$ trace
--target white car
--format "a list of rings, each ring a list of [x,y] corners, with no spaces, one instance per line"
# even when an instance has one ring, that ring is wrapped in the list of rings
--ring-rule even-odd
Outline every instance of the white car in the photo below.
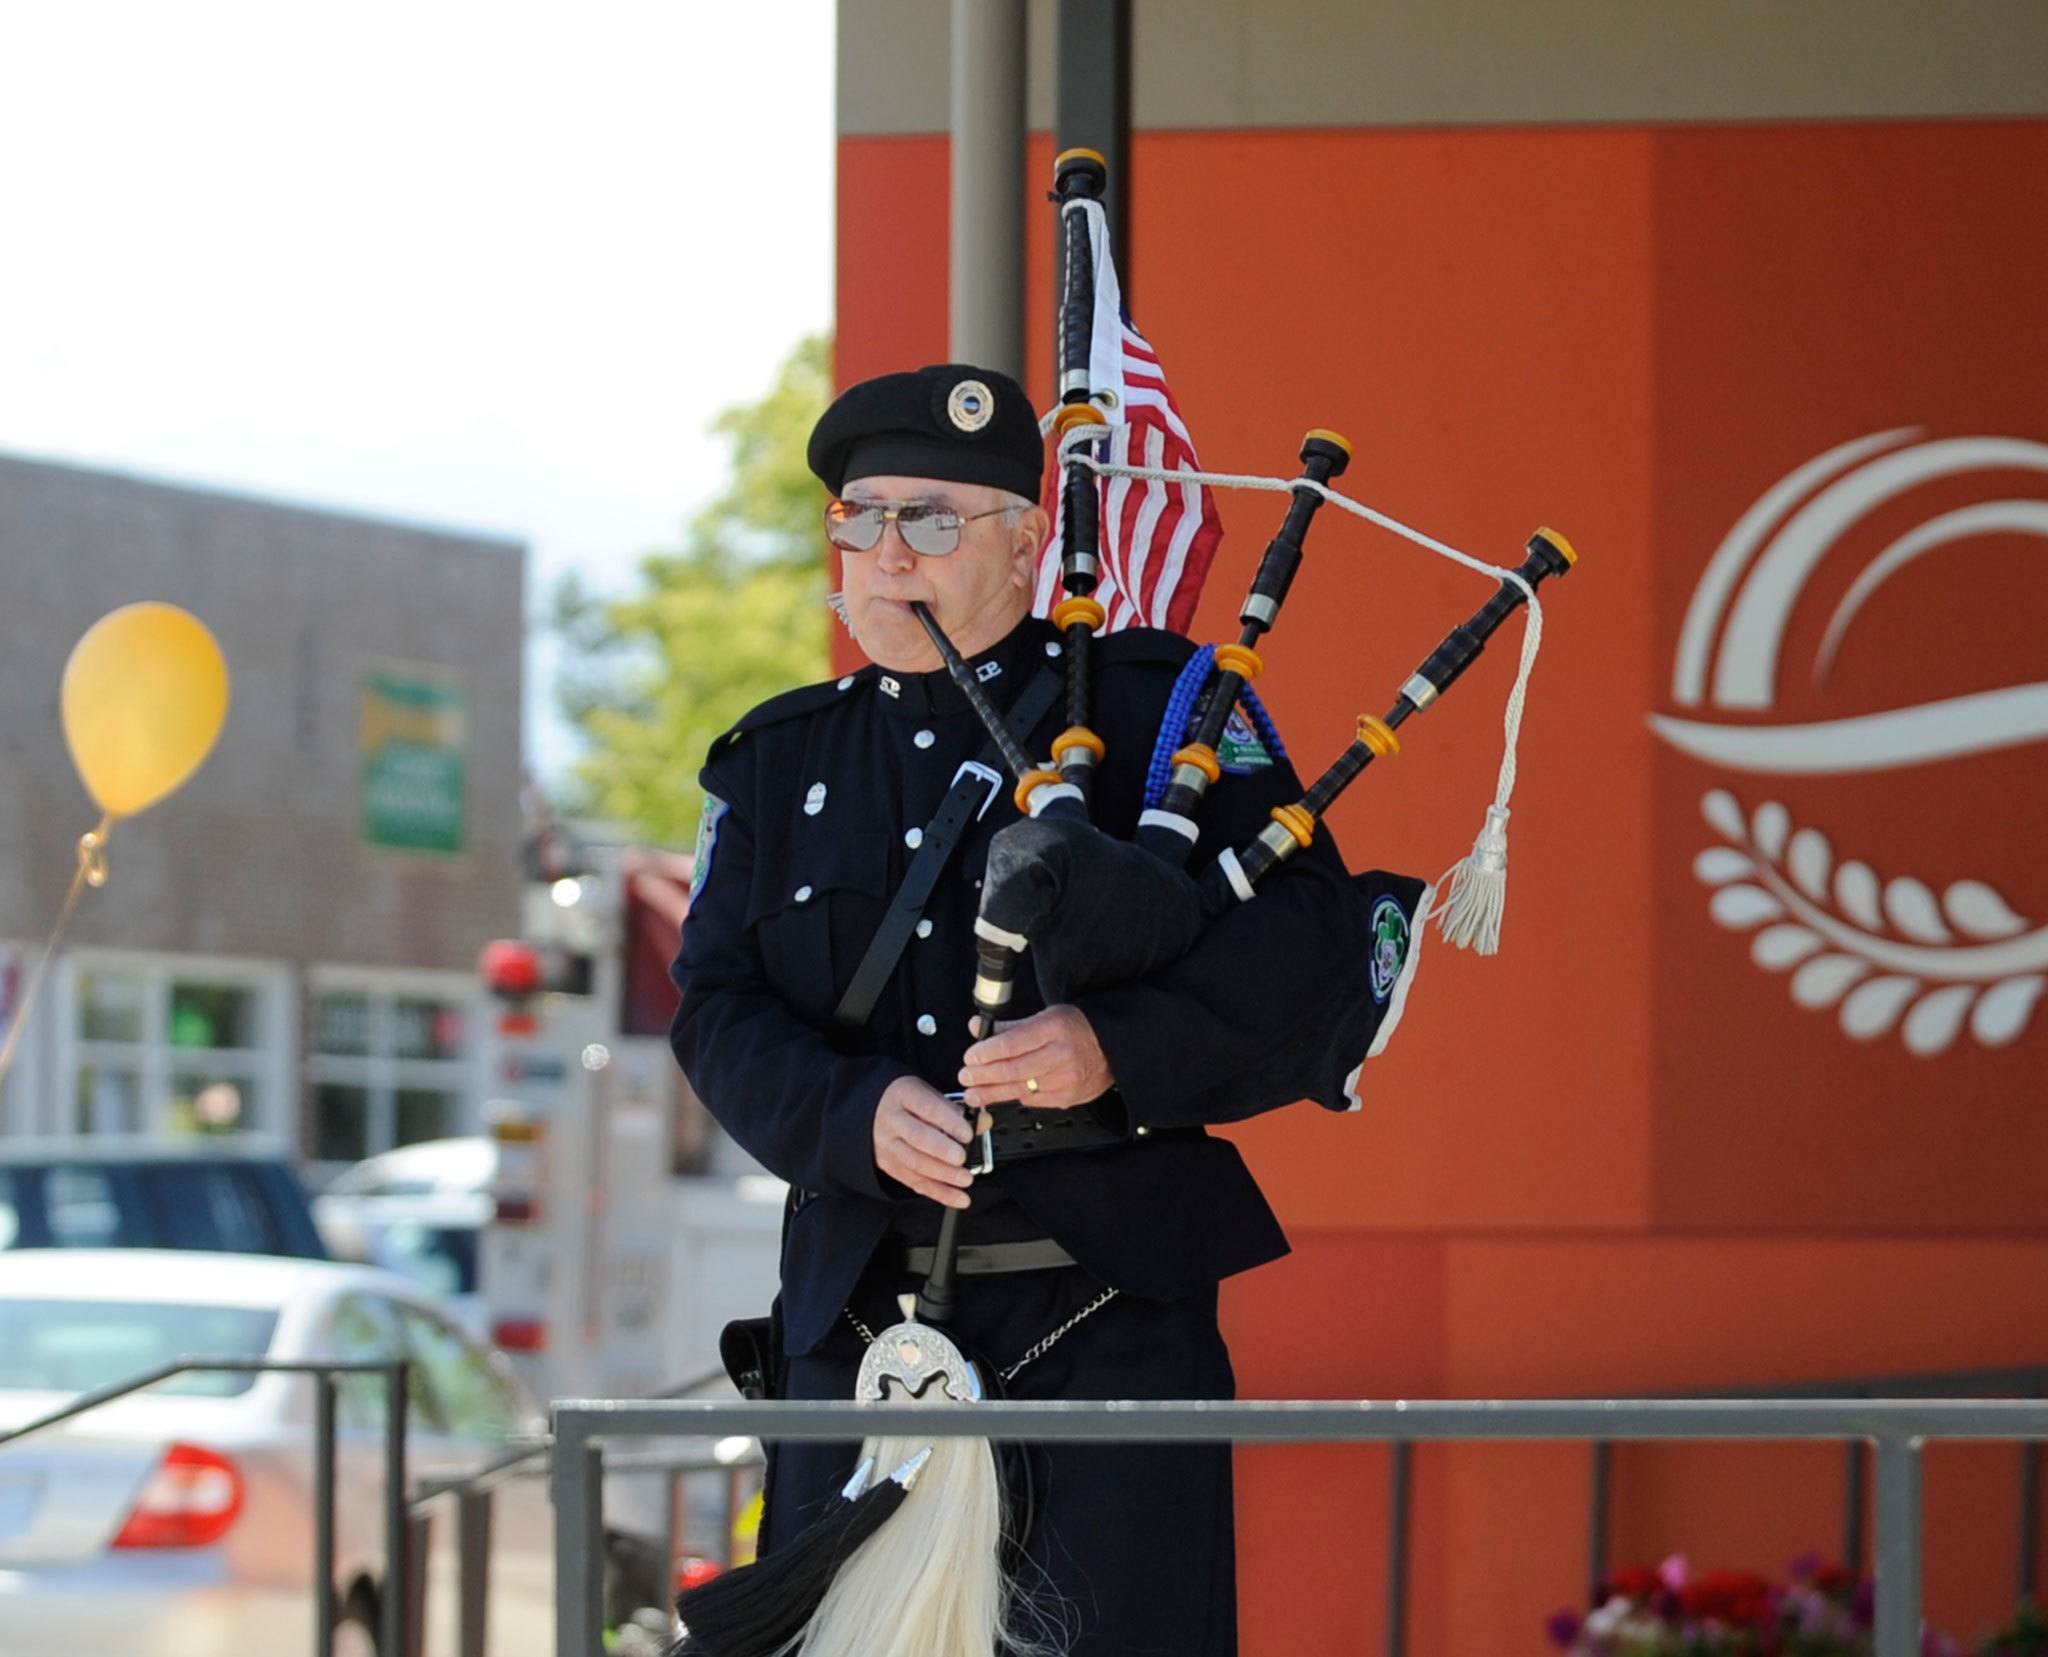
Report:
[[[487,1321],[478,1288],[480,1238],[495,1212],[490,1187],[499,1160],[496,1142],[484,1136],[422,1142],[370,1157],[344,1171],[311,1204],[317,1228],[334,1258],[369,1263],[398,1273],[430,1292],[477,1339],[488,1340]]]
[[[281,1657],[313,1646],[313,1381],[306,1376],[193,1374],[0,1447],[0,1652],[10,1657]],[[183,1356],[411,1360],[409,1478],[473,1467],[544,1424],[538,1407],[502,1360],[462,1334],[415,1285],[373,1268],[273,1258],[138,1250],[50,1250],[0,1254],[0,1430],[16,1428],[73,1398]],[[376,1652],[378,1594],[382,1593],[382,1378],[353,1376],[339,1381],[337,1467],[338,1652],[360,1657]],[[493,1498],[490,1657],[540,1657],[551,1649],[552,1527],[542,1480],[508,1481]],[[428,1575],[428,1653],[453,1653],[455,1608],[453,1524],[437,1519]]]

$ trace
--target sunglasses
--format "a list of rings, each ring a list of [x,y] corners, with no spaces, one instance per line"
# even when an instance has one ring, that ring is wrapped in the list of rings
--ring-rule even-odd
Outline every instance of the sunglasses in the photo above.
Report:
[[[894,522],[904,543],[912,552],[926,556],[944,556],[957,550],[964,524],[1012,510],[1008,505],[964,516],[933,502],[913,501],[889,505],[836,498],[827,505],[824,522],[828,540],[841,550],[866,552],[878,545],[888,523]]]

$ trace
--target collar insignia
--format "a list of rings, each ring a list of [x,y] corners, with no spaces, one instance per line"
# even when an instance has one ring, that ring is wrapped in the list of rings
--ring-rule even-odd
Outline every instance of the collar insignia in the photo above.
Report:
[[[879,685],[883,692],[893,698],[901,697],[901,683],[892,676],[885,674],[879,677]]]
[[[982,683],[987,683],[1000,676],[1002,672],[1002,668],[999,662],[992,660],[982,664],[976,671],[976,679]]]

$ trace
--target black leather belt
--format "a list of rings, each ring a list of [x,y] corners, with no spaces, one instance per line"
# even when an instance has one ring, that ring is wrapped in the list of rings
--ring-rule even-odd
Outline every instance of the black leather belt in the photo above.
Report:
[[[1127,1143],[1130,1136],[1121,1131],[1104,1125],[1082,1108],[1059,1110],[1028,1107],[1018,1103],[989,1106],[990,1130],[969,1146],[970,1161],[978,1149],[987,1153],[985,1158],[993,1167],[1046,1154],[1102,1148]]]

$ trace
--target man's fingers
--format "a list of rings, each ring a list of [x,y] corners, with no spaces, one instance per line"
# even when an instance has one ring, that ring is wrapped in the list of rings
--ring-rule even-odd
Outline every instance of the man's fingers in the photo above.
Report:
[[[965,1152],[962,1143],[922,1122],[909,1122],[904,1124],[900,1134],[901,1142],[921,1155],[950,1167],[964,1164]]]
[[[918,1097],[905,1104],[905,1112],[919,1121],[930,1125],[954,1140],[964,1143],[972,1137],[964,1112],[959,1106],[939,1096]]]
[[[972,1183],[973,1175],[963,1168],[943,1163],[900,1140],[888,1145],[880,1160],[884,1171],[921,1195],[953,1207],[967,1207],[966,1187]]]
[[[983,1064],[1027,1056],[1058,1040],[1059,1025],[1042,1014],[1037,1014],[970,1046],[962,1057],[969,1064]]]

